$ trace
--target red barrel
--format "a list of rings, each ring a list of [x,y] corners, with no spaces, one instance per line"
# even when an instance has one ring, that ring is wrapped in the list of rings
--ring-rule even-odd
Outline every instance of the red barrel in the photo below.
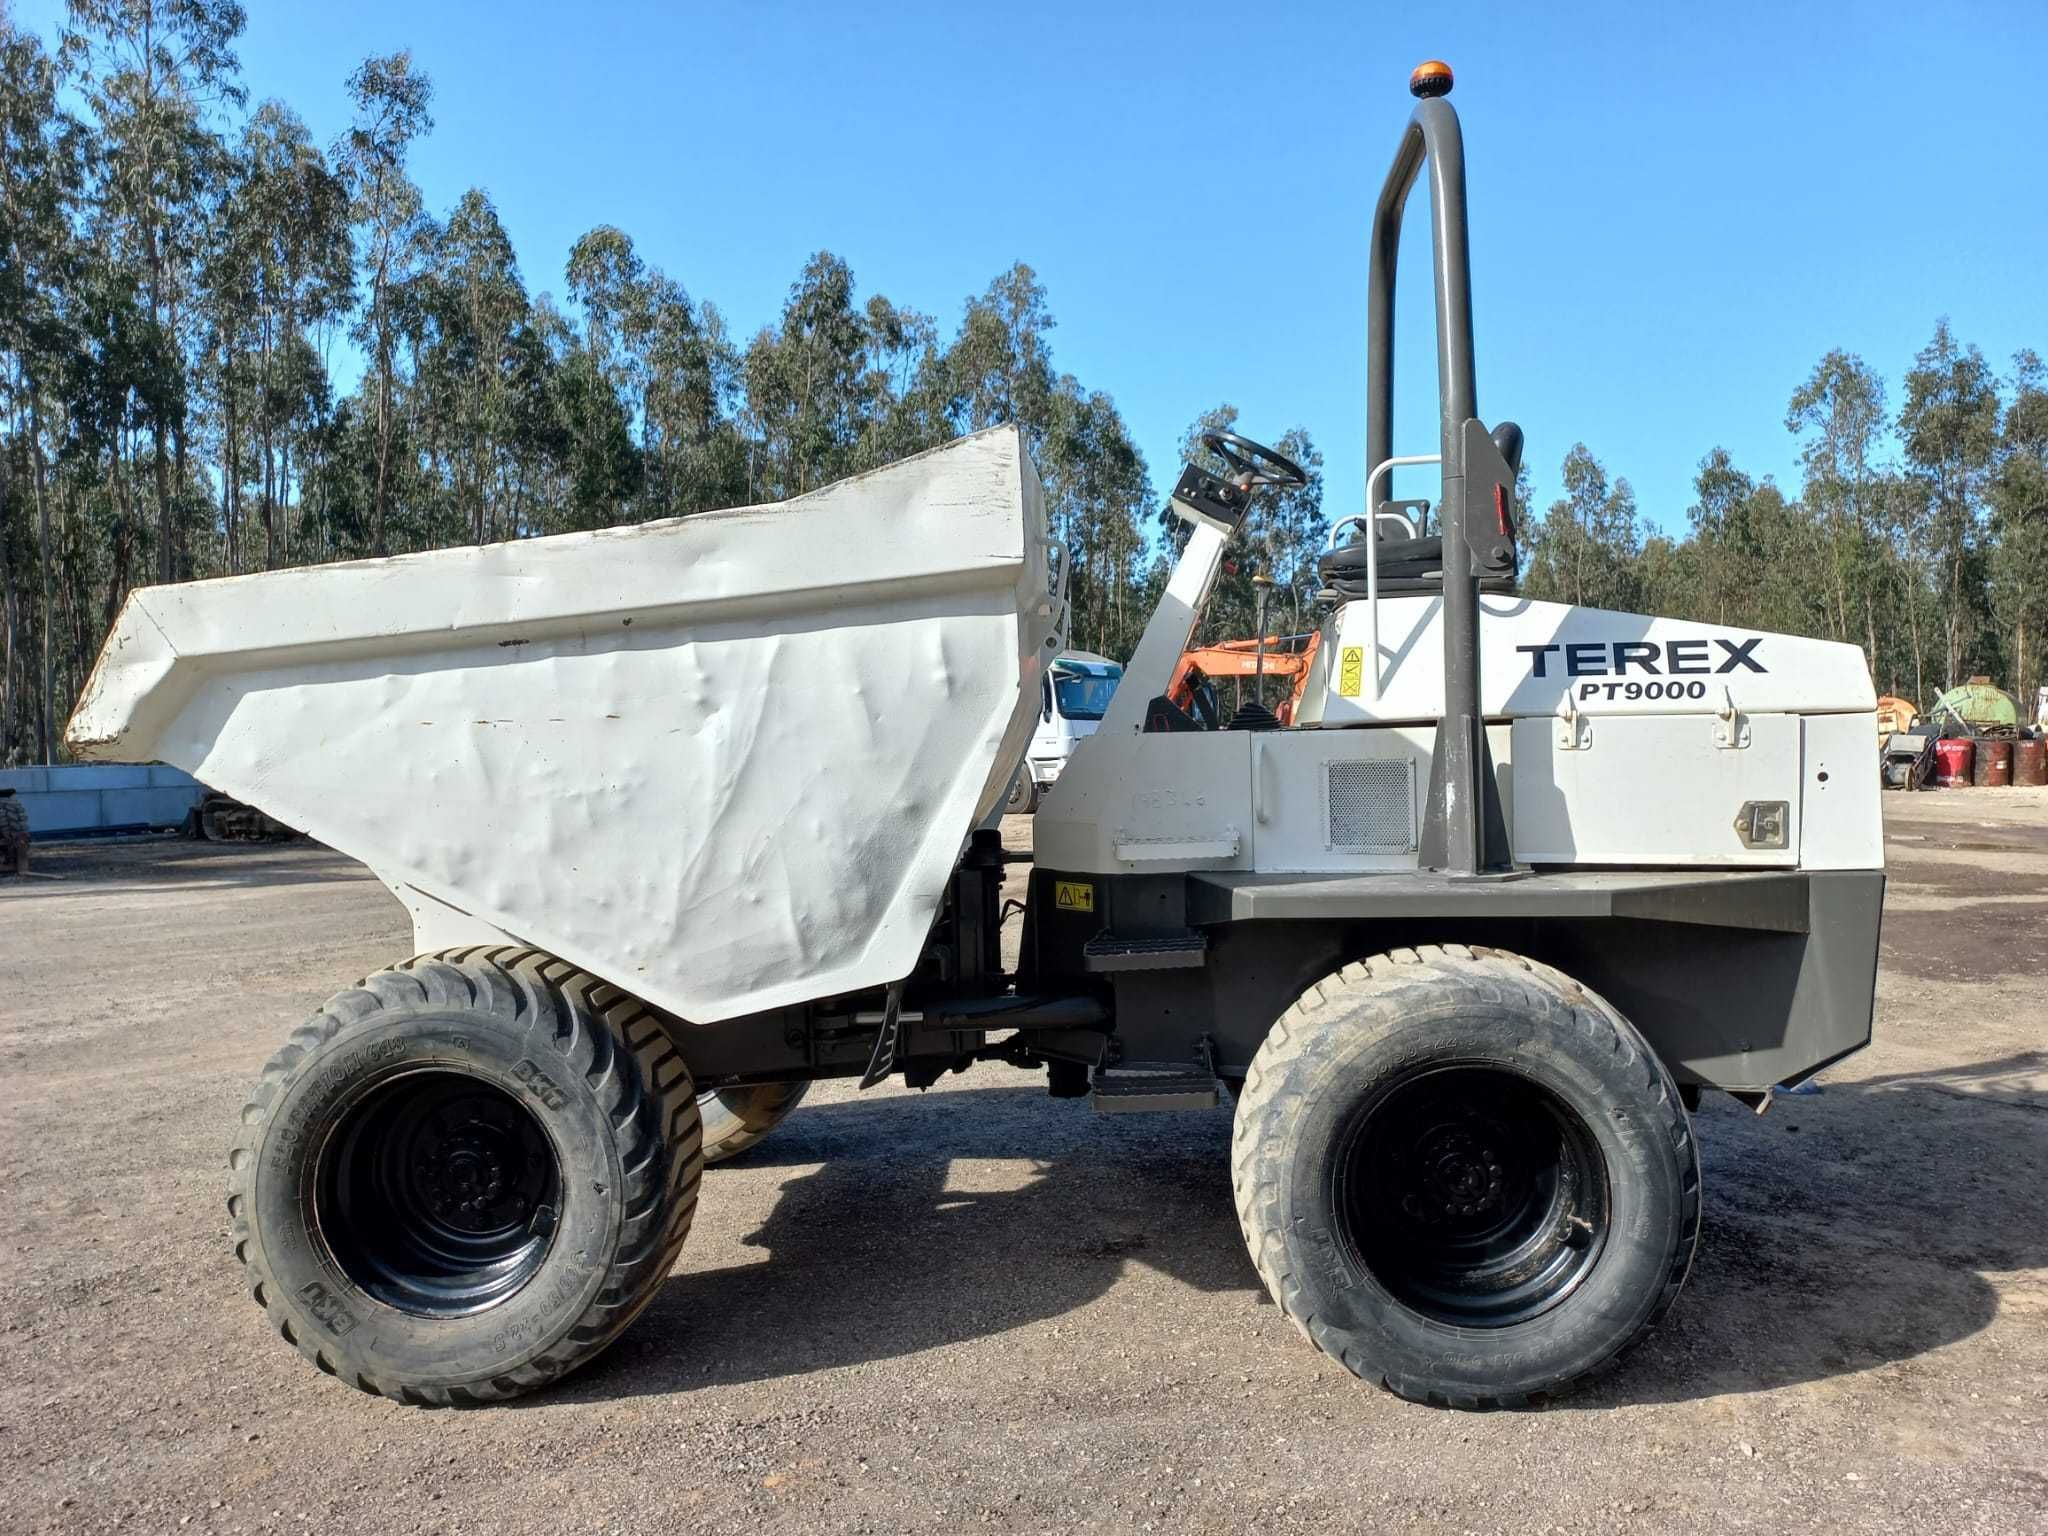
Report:
[[[2018,741],[2014,744],[2012,775],[2012,783],[2017,786],[2041,786],[2048,782],[2048,744],[2038,737]]]
[[[2009,740],[1995,740],[1988,739],[1977,742],[1971,781],[1978,787],[2006,787],[2013,782],[2013,743]]]
[[[1937,741],[1934,781],[1940,787],[1966,787],[1970,785],[1975,743],[1970,738],[1944,738]]]

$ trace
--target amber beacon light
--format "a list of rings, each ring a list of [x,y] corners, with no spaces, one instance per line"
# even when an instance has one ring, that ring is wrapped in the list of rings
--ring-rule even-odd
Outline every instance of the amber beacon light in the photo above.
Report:
[[[1432,59],[1417,66],[1411,74],[1409,85],[1412,94],[1419,98],[1434,98],[1449,95],[1455,79],[1451,68],[1445,61]]]

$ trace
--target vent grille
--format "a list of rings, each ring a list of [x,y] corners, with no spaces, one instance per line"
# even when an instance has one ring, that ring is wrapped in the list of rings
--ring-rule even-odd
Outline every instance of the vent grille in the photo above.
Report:
[[[1395,854],[1415,851],[1415,764],[1408,758],[1330,761],[1326,766],[1326,793],[1328,844],[1330,851],[1379,854]]]

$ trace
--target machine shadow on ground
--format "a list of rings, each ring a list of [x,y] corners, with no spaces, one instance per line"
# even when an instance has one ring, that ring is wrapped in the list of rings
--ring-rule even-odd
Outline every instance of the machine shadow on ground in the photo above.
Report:
[[[1203,1293],[1245,1292],[1267,1305],[1240,1238],[1228,1183],[1228,1110],[1205,1116],[1104,1117],[1024,1088],[806,1105],[751,1155],[706,1175],[705,1202],[742,1169],[793,1169],[764,1225],[745,1237],[760,1259],[724,1264],[691,1241],[678,1272],[622,1343],[551,1395],[597,1401],[775,1378],[886,1360],[1056,1319],[1102,1297],[1134,1263]],[[1705,1235],[1691,1280],[1662,1328],[1614,1369],[1557,1405],[1574,1411],[1755,1392],[1898,1365],[1982,1331],[1999,1307],[1986,1273],[2048,1265],[2038,1192],[2048,1181],[2048,1097],[2018,1084],[2048,1063],[2046,1051],[1936,1073],[1843,1082],[1814,1097],[1782,1098],[1764,1118],[1714,1097],[1698,1118],[1707,1195]],[[989,1181],[955,1162],[1013,1164],[1028,1151],[1031,1171],[1021,1187],[989,1192],[960,1188]],[[1283,1327],[1267,1337],[1309,1371],[1308,1348]],[[1102,1347],[1077,1332],[1073,1349]]]
[[[622,1343],[564,1384],[566,1394],[601,1399],[781,1377],[893,1358],[1060,1318],[1103,1296],[1131,1263],[1147,1265],[1200,1292],[1263,1294],[1238,1234],[1227,1185],[1229,1114],[1100,1117],[1083,1102],[1054,1102],[1042,1090],[1019,1087],[804,1105],[762,1145],[728,1167],[708,1169],[702,1200],[715,1207],[720,1181],[751,1169],[803,1168],[785,1181],[764,1224],[743,1236],[749,1256],[733,1264],[688,1243],[676,1273]]]
[[[1563,1401],[1567,1409],[1678,1401],[1770,1389],[1890,1368],[1912,1371],[1916,1358],[1971,1337],[1994,1321],[2000,1297],[1987,1275],[2048,1265],[2048,1226],[2041,1221],[2040,1190],[2048,1176],[2048,1098],[2038,1088],[2048,1052],[2027,1051],[1928,1073],[1898,1073],[1828,1085],[1818,1097],[1781,1097],[1762,1118],[1727,1100],[1711,1098],[1696,1122],[1702,1150],[1707,1222],[1693,1275],[1663,1328],[1591,1390]]]

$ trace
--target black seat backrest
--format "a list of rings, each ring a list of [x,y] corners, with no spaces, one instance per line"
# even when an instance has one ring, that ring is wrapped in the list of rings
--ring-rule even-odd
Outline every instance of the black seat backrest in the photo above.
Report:
[[[1514,494],[1524,440],[1520,427],[1505,421],[1488,433],[1475,432],[1466,444],[1465,536],[1477,576],[1489,591],[1513,582],[1516,571],[1520,513]],[[1375,553],[1381,582],[1397,591],[1418,582],[1441,586],[1442,537],[1435,535],[1411,539],[1381,536]],[[1326,553],[1319,562],[1319,572],[1326,586],[1346,597],[1364,596],[1366,573],[1365,528],[1360,524],[1355,540]],[[1415,503],[1383,502],[1380,510],[1404,512]]]

